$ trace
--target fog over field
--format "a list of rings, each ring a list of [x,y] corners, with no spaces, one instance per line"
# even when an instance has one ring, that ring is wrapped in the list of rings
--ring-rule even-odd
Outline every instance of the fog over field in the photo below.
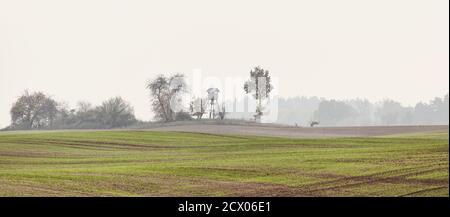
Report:
[[[272,200],[231,200],[221,197],[449,197],[449,0],[117,0],[0,0],[0,197],[174,197],[169,200],[127,204],[122,201],[120,206],[98,205],[102,213],[106,206],[130,215],[132,209],[192,215],[205,214],[215,216],[219,213],[278,215],[277,211],[303,212],[306,207],[315,211],[328,210],[322,202],[315,209],[313,203],[292,199],[286,203]],[[398,206],[390,202],[389,211],[396,207],[411,211],[438,212],[439,203],[416,205],[403,203]],[[50,204],[46,207],[54,212],[57,207],[84,211],[83,203],[70,203],[73,207]],[[38,203],[39,209],[22,207],[14,210],[44,210],[46,204]],[[381,204],[369,202],[368,210],[383,208]],[[195,200],[189,197],[207,197],[212,199]],[[89,208],[97,208],[89,201]]]
[[[138,119],[147,121],[153,118],[148,92],[145,88],[146,81],[160,74],[187,73],[200,69],[205,77],[216,78],[223,83],[226,78],[247,78],[251,69],[259,65],[270,71],[271,77],[277,80],[274,90],[279,99],[278,123],[306,125],[313,120],[324,118],[318,110],[321,101],[332,102],[321,107],[326,111],[327,105],[346,106],[367,105],[364,115],[350,115],[346,112],[340,113],[345,118],[320,123],[326,125],[423,124],[448,124],[449,60],[449,2],[445,0],[428,1],[424,0],[368,1],[351,0],[293,1],[232,0],[224,1],[199,0],[185,1],[179,0],[141,1],[81,0],[77,1],[57,0],[18,0],[12,1],[0,0],[0,129],[10,124],[10,110],[13,103],[25,90],[46,92],[56,100],[65,102],[71,107],[75,107],[78,101],[85,100],[97,105],[109,97],[120,96],[130,102]],[[388,113],[379,113],[385,99],[392,99]],[[236,95],[243,96],[242,83],[237,83]],[[417,108],[419,101],[427,104]],[[398,114],[393,119],[391,113]]]

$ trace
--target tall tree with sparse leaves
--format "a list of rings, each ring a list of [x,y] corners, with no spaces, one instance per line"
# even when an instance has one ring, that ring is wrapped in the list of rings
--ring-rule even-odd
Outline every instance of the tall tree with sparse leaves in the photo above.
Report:
[[[251,93],[258,103],[256,109],[255,120],[259,121],[263,113],[262,100],[263,100],[269,97],[270,92],[273,90],[273,86],[271,84],[271,79],[268,70],[265,70],[259,66],[254,68],[254,69],[250,71],[250,80],[246,81],[244,85],[244,90],[247,94]]]
[[[146,88],[150,90],[152,106],[156,118],[167,122],[175,120],[176,108],[181,102],[180,95],[186,91],[186,84],[185,79],[183,74],[175,74],[175,75],[167,77],[163,75],[159,75],[154,79],[148,82]]]

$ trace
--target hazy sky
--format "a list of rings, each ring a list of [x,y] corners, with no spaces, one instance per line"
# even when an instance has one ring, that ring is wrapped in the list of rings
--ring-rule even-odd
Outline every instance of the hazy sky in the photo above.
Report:
[[[421,100],[427,101],[436,96],[442,96],[449,91],[449,0],[344,0],[312,1],[213,0],[147,1],[125,0],[121,1],[101,0],[0,0],[0,127],[6,126],[10,122],[9,110],[12,103],[25,89],[43,91],[74,106],[77,101],[86,100],[97,104],[109,97],[120,95],[133,104],[137,117],[146,120],[151,118],[150,105],[145,87],[145,81],[161,73],[190,72],[195,69],[201,69],[204,75],[220,77],[247,76],[251,67],[259,65],[269,70],[279,80],[278,93],[282,96],[313,95],[336,99],[363,97],[373,101],[389,98],[411,105]]]

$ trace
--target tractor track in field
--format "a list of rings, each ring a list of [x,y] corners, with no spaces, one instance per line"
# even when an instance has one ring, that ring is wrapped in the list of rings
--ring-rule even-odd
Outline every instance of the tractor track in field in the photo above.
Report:
[[[420,168],[426,168],[429,166],[422,166],[424,167],[410,168],[404,169],[394,170],[362,176],[354,176],[335,179],[330,181],[320,182],[301,187],[304,190],[308,192],[320,192],[324,191],[341,189],[376,183],[400,184],[405,183],[416,184],[439,185],[449,185],[447,180],[421,179],[408,179],[405,177],[424,174],[444,170],[449,168],[447,167],[442,167],[430,169],[409,172],[394,176],[386,177],[382,177],[383,175],[387,175],[395,173],[400,173],[406,171],[414,170]],[[337,184],[341,183],[343,184],[334,186],[321,188],[315,188],[311,189],[311,187]]]
[[[443,189],[449,188],[448,185],[446,186],[434,187],[432,188],[424,189],[416,191],[401,195],[398,195],[401,197],[412,196],[416,194],[423,193],[427,192],[432,191]]]
[[[120,149],[125,150],[129,150],[136,149],[134,150],[145,149],[167,149],[186,148],[190,147],[178,146],[165,146],[150,144],[138,144],[116,143],[109,142],[89,141],[77,141],[55,140],[29,141],[22,140],[15,140],[14,143],[34,145],[40,145],[44,144],[59,145],[69,147],[84,149],[92,149],[109,150]]]
[[[441,133],[448,132],[448,126],[401,126],[393,127],[297,128],[266,126],[240,126],[190,125],[188,126],[166,126],[150,129],[129,130],[131,134],[123,137],[100,133],[101,137],[68,137],[60,136],[50,137],[32,136],[24,138],[19,137],[8,137],[0,143],[6,147],[0,155],[5,157],[0,164],[1,169],[6,168],[12,172],[3,173],[6,195],[15,192],[23,195],[33,192],[44,195],[80,195],[91,196],[102,195],[106,196],[123,195],[156,196],[198,196],[209,195],[250,197],[255,196],[303,196],[310,197],[336,195],[388,195],[399,196],[442,195],[448,192],[448,180],[441,175],[448,172],[448,143],[442,144]],[[76,168],[90,168],[83,165],[101,165],[97,172],[104,176],[98,179],[62,179],[55,183],[45,182],[53,177],[44,177],[44,182],[37,177],[22,177],[22,180],[37,180],[14,183],[16,169],[39,167],[43,163],[42,169],[52,168],[46,165],[61,164],[61,171],[55,170],[56,174],[68,170],[70,164],[82,165]],[[362,148],[363,154],[367,151],[376,152],[377,156],[363,155],[359,157],[352,154],[338,159],[331,153],[321,152],[321,148],[335,150],[339,148]],[[317,162],[326,166],[335,162],[351,165],[368,163],[371,167],[367,170],[362,170],[358,167],[353,170],[340,169],[335,172],[334,167],[321,167],[317,170],[308,166]],[[392,138],[368,138],[374,136],[394,135],[400,133],[412,133],[413,137],[402,140],[394,136],[393,143],[402,145],[397,149],[384,144]],[[170,136],[159,138],[131,139],[152,130],[157,131],[174,131],[187,133],[166,133]],[[249,153],[260,155],[256,162],[247,161],[243,164],[228,164],[219,160],[237,159],[242,156],[246,160]],[[132,163],[137,163],[136,170],[139,174],[117,174],[116,167],[119,172]],[[427,137],[415,137],[417,132],[434,132],[429,138],[432,146],[427,146]],[[21,150],[8,150],[16,144],[37,152],[25,153]],[[412,155],[390,158],[391,152],[402,151]],[[277,143],[278,137],[303,138],[304,143],[289,139]],[[166,167],[153,167],[152,163],[173,162],[178,162]],[[348,138],[324,139],[327,143],[309,141],[318,140],[323,137],[354,137]],[[374,145],[388,154],[386,159],[377,149],[363,149]],[[212,160],[213,164],[197,164],[201,160]],[[297,159],[292,156],[299,156],[294,168],[288,163]],[[41,152],[47,144],[52,152]],[[189,149],[183,156],[176,150]],[[136,158],[120,158],[124,155],[135,156]],[[31,159],[26,158],[51,158],[51,160]],[[170,140],[172,134],[179,137],[175,140]],[[255,137],[259,135],[276,137],[271,138]],[[308,165],[304,167],[300,164],[302,159]],[[242,129],[248,130],[237,134],[235,132]],[[68,148],[81,149],[80,153]],[[197,136],[204,138],[198,142]],[[407,146],[412,142],[411,150]],[[273,151],[267,148],[278,148]],[[260,165],[253,168],[249,165]],[[318,152],[311,148],[319,148]],[[302,158],[306,154],[313,154]],[[309,149],[304,151],[303,146]],[[18,160],[14,157],[24,158]],[[23,188],[22,192],[16,190]],[[256,147],[258,152],[254,153]]]
[[[237,136],[242,135],[265,136],[279,137],[298,138],[346,137],[361,137],[384,136],[400,134],[404,134],[430,132],[449,132],[449,125],[432,125],[424,126],[420,125],[412,126],[362,126],[340,127],[293,127],[271,124],[262,125],[254,124],[245,125],[235,124],[194,124],[163,125],[146,129],[138,129],[144,131],[162,131],[185,132],[210,134],[219,135],[226,135]]]
[[[98,195],[92,192],[82,191],[74,189],[70,189],[70,190],[59,187],[51,186],[46,186],[42,184],[17,182],[6,181],[4,180],[0,180],[0,184],[1,183],[7,182],[9,187],[15,191],[21,192],[27,194],[26,192],[39,192],[43,194],[40,196],[46,196],[55,197],[66,196],[66,191],[70,191],[72,196],[88,196],[93,197]]]

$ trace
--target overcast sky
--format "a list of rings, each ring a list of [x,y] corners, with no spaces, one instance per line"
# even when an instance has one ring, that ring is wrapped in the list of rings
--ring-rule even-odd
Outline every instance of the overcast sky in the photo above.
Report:
[[[86,100],[97,104],[108,97],[120,95],[133,104],[137,117],[146,120],[151,118],[148,95],[145,89],[145,81],[161,73],[190,72],[195,69],[201,69],[204,76],[219,77],[247,76],[251,67],[259,65],[269,70],[273,76],[278,78],[278,92],[280,96],[312,95],[339,99],[361,97],[374,101],[389,98],[411,105],[419,101],[427,101],[436,96],[442,96],[449,91],[449,0],[345,0],[311,1],[213,0],[148,1],[125,0],[121,1],[101,0],[0,0],[0,127],[6,126],[10,122],[9,110],[12,103],[25,89],[43,91],[74,106],[77,101]]]

